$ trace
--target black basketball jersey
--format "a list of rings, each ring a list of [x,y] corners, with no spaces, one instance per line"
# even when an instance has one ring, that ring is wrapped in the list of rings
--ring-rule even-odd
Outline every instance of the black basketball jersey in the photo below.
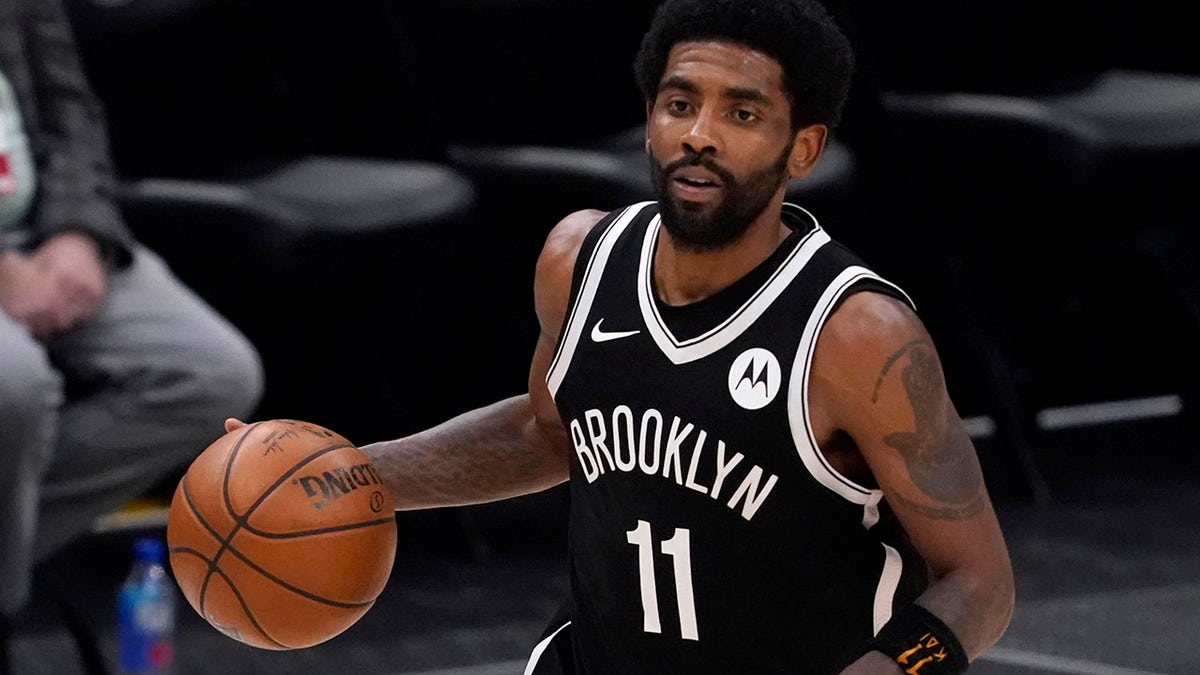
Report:
[[[664,305],[653,288],[652,263],[660,229],[657,203],[645,202],[606,215],[585,239],[576,264],[571,300],[547,382],[573,443],[570,518],[571,635],[576,672],[593,674],[678,673],[835,673],[865,650],[865,645],[897,608],[912,601],[927,584],[925,566],[881,501],[881,491],[853,483],[830,467],[818,451],[808,417],[807,386],[816,336],[839,301],[866,283],[908,299],[831,238],[804,209],[785,204],[784,221],[794,230],[776,252],[748,275],[709,298],[679,308]]]

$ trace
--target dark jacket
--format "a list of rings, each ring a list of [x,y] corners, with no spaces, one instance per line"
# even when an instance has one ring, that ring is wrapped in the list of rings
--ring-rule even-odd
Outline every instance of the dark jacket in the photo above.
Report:
[[[80,231],[90,235],[99,243],[107,261],[122,266],[128,259],[132,237],[121,216],[115,200],[116,181],[110,153],[102,108],[86,79],[69,21],[60,0],[0,0],[0,70],[9,80],[20,105],[23,122],[37,170],[37,191],[27,220],[37,242],[64,231]]]

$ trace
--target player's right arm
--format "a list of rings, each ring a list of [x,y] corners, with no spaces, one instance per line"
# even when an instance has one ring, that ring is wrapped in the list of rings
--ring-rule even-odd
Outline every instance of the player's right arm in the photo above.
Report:
[[[464,505],[487,502],[544,490],[568,480],[570,441],[545,382],[569,301],[574,263],[585,235],[604,214],[598,211],[579,211],[563,219],[548,236],[538,260],[534,288],[535,304],[540,330],[530,369],[528,392],[458,416],[435,427],[404,438],[362,446],[391,491],[398,510]]]

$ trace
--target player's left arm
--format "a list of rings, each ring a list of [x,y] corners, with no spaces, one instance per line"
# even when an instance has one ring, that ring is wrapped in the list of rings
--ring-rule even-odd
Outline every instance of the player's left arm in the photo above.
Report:
[[[855,442],[882,492],[918,550],[930,565],[935,580],[916,602],[946,625],[972,660],[998,641],[1008,625],[1014,605],[1014,582],[1009,554],[987,490],[974,446],[949,396],[937,349],[923,324],[906,304],[882,294],[864,292],[851,295],[828,321],[816,349],[814,368],[823,409],[828,411],[831,425],[849,435]]]

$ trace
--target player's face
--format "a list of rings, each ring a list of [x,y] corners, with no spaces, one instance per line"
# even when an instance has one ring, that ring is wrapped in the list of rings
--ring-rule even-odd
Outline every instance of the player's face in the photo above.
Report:
[[[663,224],[678,244],[697,250],[715,250],[738,240],[774,199],[782,197],[796,140],[791,128],[790,107],[783,85],[783,70],[775,60],[758,51],[725,42],[683,42],[672,48],[656,99],[649,107],[647,129],[652,178],[660,203]]]

